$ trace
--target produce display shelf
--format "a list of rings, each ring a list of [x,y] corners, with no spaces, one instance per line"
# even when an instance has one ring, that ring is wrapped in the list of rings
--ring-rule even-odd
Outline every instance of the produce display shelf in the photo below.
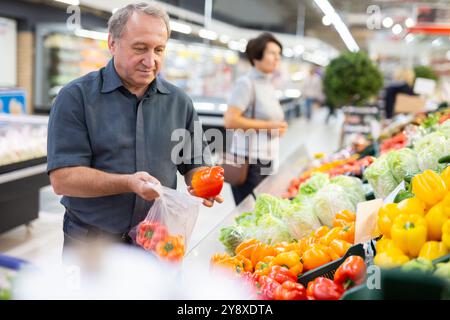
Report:
[[[47,157],[45,156],[46,157],[41,157],[22,161],[0,166],[0,174],[8,173],[11,172],[22,169],[46,163],[47,161]]]

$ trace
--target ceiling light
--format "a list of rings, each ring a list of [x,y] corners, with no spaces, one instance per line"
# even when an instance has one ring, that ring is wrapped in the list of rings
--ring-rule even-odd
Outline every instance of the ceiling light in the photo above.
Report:
[[[80,1],[78,0],[54,0],[54,1],[63,3],[71,5],[75,5],[76,6],[80,5]]]
[[[305,47],[302,45],[297,45],[296,47],[295,45],[294,51],[296,55],[300,55],[305,51]]]
[[[391,28],[393,26],[394,22],[392,18],[388,17],[387,17],[383,19],[382,23],[383,27],[387,28]]]
[[[322,22],[325,26],[330,26],[332,23],[331,18],[329,16],[325,15],[324,17],[323,15]]]
[[[108,38],[108,33],[104,32],[93,31],[84,29],[76,29],[75,31],[75,35],[81,37],[93,39],[98,40],[102,40],[106,41]]]
[[[190,34],[192,31],[192,27],[186,24],[174,21],[170,21],[170,26],[171,30],[177,32],[185,34]]]
[[[242,42],[236,41],[229,41],[228,46],[229,49],[242,52],[245,52],[246,46],[241,43]]]
[[[403,27],[399,24],[397,24],[392,27],[392,32],[396,35],[400,34],[403,30]]]
[[[413,19],[411,18],[407,18],[404,23],[407,28],[410,28],[414,26],[414,24],[415,24]]]
[[[283,56],[289,58],[293,57],[294,55],[294,50],[293,50],[290,48],[284,48],[283,51]]]
[[[336,30],[349,50],[353,52],[359,51],[359,47],[347,27],[328,0],[314,0],[317,6],[321,9],[325,16],[327,16],[331,19]]]
[[[230,37],[226,35],[222,35],[219,37],[219,41],[225,44],[226,44],[230,41]]]
[[[213,41],[218,39],[218,36],[216,32],[209,30],[204,29],[200,29],[199,34],[200,37],[206,39],[211,40]]]

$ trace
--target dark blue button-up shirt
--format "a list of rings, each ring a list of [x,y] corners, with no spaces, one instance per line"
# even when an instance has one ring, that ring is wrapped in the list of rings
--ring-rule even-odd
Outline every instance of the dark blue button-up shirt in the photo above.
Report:
[[[48,130],[48,172],[62,167],[86,166],[110,173],[129,174],[136,172],[136,130],[137,110],[140,100],[125,88],[111,60],[106,67],[75,80],[64,87],[57,96],[51,111]],[[165,186],[176,188],[176,172],[183,174],[194,168],[210,163],[208,158],[202,153],[206,146],[199,135],[194,135],[194,124],[198,119],[190,98],[178,88],[158,77],[152,83],[142,99],[143,114],[144,118],[146,171],[157,179]],[[91,198],[63,197],[61,202],[71,214],[84,223],[111,233],[122,233],[130,229],[135,197],[133,193]],[[174,146],[180,147],[180,143],[189,143],[191,152],[187,154],[181,153],[175,163],[171,157]],[[186,129],[191,138],[172,141],[172,132],[176,129]]]

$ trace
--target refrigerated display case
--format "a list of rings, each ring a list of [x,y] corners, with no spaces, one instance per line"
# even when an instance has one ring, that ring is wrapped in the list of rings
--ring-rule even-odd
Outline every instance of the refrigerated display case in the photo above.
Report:
[[[40,188],[49,184],[49,179],[46,172],[46,146],[48,117],[43,116],[17,115],[0,114],[0,233],[21,225],[26,224],[38,217],[39,209],[39,192]]]
[[[64,25],[56,24],[42,24],[37,26],[36,33],[36,54],[35,77],[35,110],[43,112],[49,112],[54,99],[62,87],[71,81],[92,71],[95,71],[106,65],[111,57],[106,39],[102,40],[89,38],[82,36],[78,33],[70,30]]]

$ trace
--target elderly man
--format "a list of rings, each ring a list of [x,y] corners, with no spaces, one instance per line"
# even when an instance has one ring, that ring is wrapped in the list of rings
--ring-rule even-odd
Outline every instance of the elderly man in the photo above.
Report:
[[[177,129],[185,129],[194,137],[194,122],[198,121],[191,99],[179,89],[159,77],[170,32],[168,14],[156,3],[139,3],[128,5],[116,11],[108,22],[109,31],[108,44],[112,57],[107,66],[73,81],[64,87],[57,96],[50,115],[48,135],[48,171],[54,191],[59,195],[63,195],[61,202],[66,208],[64,219],[64,247],[79,243],[90,243],[101,237],[129,242],[127,235],[130,229],[144,218],[154,199],[158,196],[149,182],[176,188],[176,170],[184,175],[188,186],[195,171],[208,164],[207,152],[193,152],[192,156],[183,154],[174,162],[172,149],[180,142],[171,140],[171,133]],[[199,139],[186,139],[191,145],[186,149],[204,151],[207,145]],[[212,206],[214,201],[223,202],[219,196],[214,199],[204,199],[204,205]]]

